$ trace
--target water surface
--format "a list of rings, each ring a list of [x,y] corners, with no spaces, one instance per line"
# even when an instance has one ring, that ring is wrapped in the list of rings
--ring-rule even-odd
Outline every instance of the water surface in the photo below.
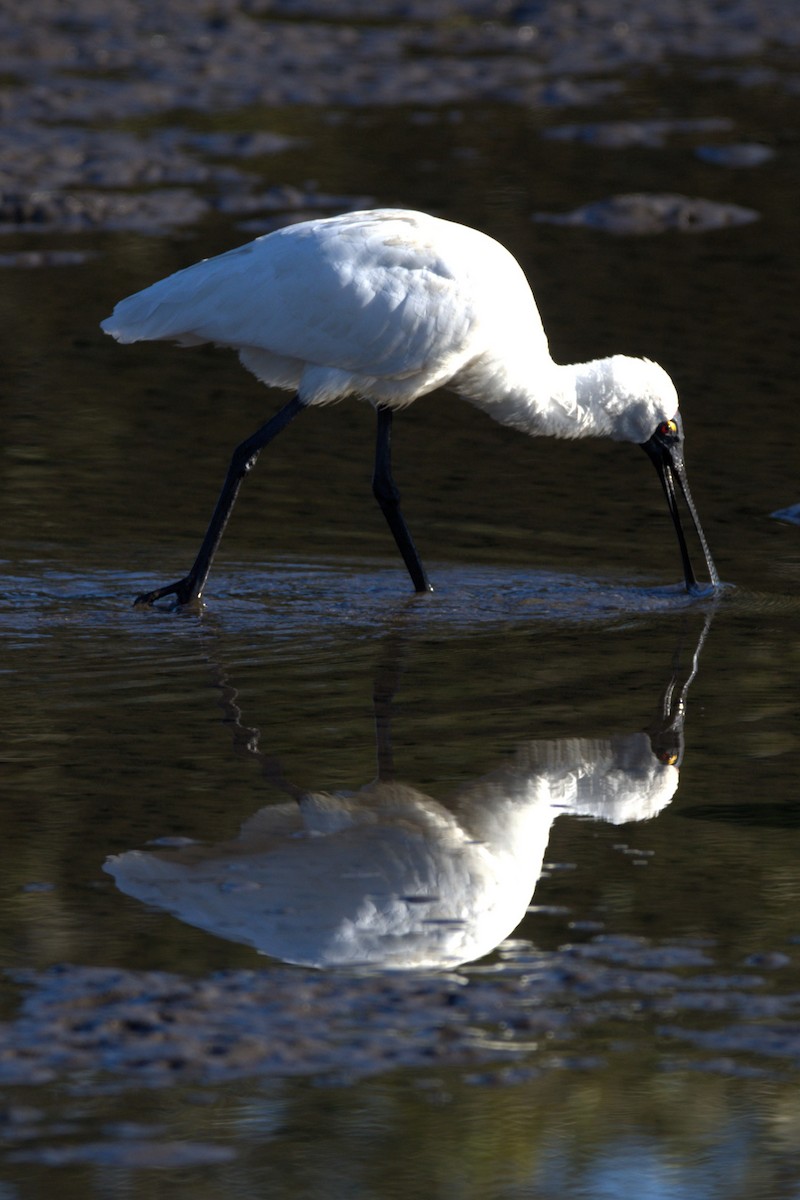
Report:
[[[96,326],[122,294],[248,236],[222,211],[167,235],[99,231],[76,238],[93,256],[78,266],[3,270],[3,581],[0,587],[5,865],[1,908],[3,1196],[149,1194],[166,1183],[177,1196],[515,1196],[791,1197],[800,1187],[796,1146],[798,1043],[798,528],[768,515],[797,503],[795,363],[797,100],[779,62],[751,86],[704,63],[629,76],[622,91],[568,106],[500,104],[497,92],[474,103],[252,109],[161,121],[282,132],[307,139],[280,158],[250,163],[266,184],[316,179],[321,191],[430,208],[489,230],[516,251],[531,277],[559,361],[624,350],[663,361],[680,387],[693,492],[726,589],[717,604],[683,595],[678,552],[653,470],[635,447],[529,441],[441,394],[396,419],[395,470],[408,520],[437,591],[415,598],[370,493],[373,414],[355,403],[304,415],[264,456],[246,485],[209,582],[203,614],[133,610],[136,592],[176,577],[191,562],[232,448],[280,403],[222,351],[114,345]],[[566,211],[609,194],[645,189],[703,196],[757,209],[760,221],[711,233],[626,238],[533,222],[534,210]],[[693,155],[707,130],[619,150],[541,133],[568,122],[640,120],[653,114],[729,121],[728,140],[768,142],[776,157],[753,170],[725,170]],[[445,930],[467,942],[468,913],[427,909],[447,893],[443,874],[458,859],[484,888],[511,895],[497,945],[474,939],[472,954],[402,970],[402,936]],[[334,969],[309,966],[321,877],[343,911],[363,877],[356,913],[380,912],[391,868],[404,874],[401,920],[377,939],[395,960],[365,963],[363,942]],[[269,892],[269,917],[299,941],[278,947],[242,903],[265,892],[296,847],[321,855],[344,839],[357,856],[299,868],[285,901]],[[118,870],[147,856],[173,865],[169,894],[140,896]],[[194,855],[218,904],[203,907],[173,877]],[[76,234],[9,234],[11,250],[75,248]],[[142,135],[160,127],[150,115],[127,121]],[[242,857],[242,829],[262,839]]]

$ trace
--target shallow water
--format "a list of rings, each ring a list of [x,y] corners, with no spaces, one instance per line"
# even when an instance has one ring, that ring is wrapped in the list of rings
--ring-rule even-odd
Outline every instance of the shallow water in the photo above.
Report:
[[[395,420],[395,470],[409,523],[437,590],[414,597],[370,493],[373,416],[356,403],[303,415],[263,457],[244,489],[198,614],[132,608],[136,593],[176,577],[191,562],[233,445],[278,405],[223,352],[112,344],[96,327],[122,294],[246,236],[223,211],[160,238],[127,232],[8,234],[8,248],[93,252],[82,265],[3,270],[1,295],[5,370],[0,694],[5,865],[0,893],[2,1197],[134,1195],[335,1196],[773,1198],[800,1192],[797,1150],[800,977],[798,902],[798,528],[769,515],[796,504],[797,93],[790,64],[744,48],[734,64],[720,41],[718,55],[644,74],[624,62],[584,104],[501,103],[494,82],[479,102],[369,106],[362,94],[331,108],[285,104],[206,116],[169,110],[129,116],[123,129],[150,136],[164,125],[271,130],[306,141],[243,165],[262,181],[424,207],[485,228],[515,249],[532,278],[558,360],[621,350],[661,360],[679,383],[692,488],[725,588],[716,600],[684,595],[677,549],[654,472],[632,447],[529,441],[440,394]],[[568,212],[603,197],[645,190],[701,197],[758,210],[758,222],[712,232],[629,238],[533,222],[534,211]],[[562,126],[654,117],[715,121],[616,149],[594,135],[540,136]],[[693,153],[712,140],[770,144],[776,154],[752,169],[726,169]]]

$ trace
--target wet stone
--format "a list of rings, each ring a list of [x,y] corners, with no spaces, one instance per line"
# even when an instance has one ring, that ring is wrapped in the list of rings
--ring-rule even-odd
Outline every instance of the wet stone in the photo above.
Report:
[[[728,6],[722,21],[710,0],[700,0],[689,9],[678,1],[637,6],[622,22],[613,0],[582,4],[579,23],[571,5],[514,5],[495,0],[474,3],[322,3],[276,4],[245,0],[220,12],[209,4],[178,0],[166,7],[150,2],[135,6],[112,0],[101,8],[91,0],[79,0],[68,12],[52,1],[38,3],[27,19],[17,11],[0,16],[1,69],[17,86],[8,86],[2,99],[16,122],[26,115],[42,121],[95,120],[113,112],[120,119],[176,109],[224,112],[251,105],[438,102],[449,97],[539,102],[535,85],[546,73],[554,84],[660,63],[674,55],[717,61],[764,54],[769,47],[796,44],[796,20],[791,3],[771,5],[768,18],[755,23],[748,4]]]
[[[697,147],[695,153],[700,160],[717,166],[736,168],[749,168],[761,166],[775,158],[775,151],[770,147],[762,144],[752,143],[738,143],[727,145],[708,145]]]
[[[792,959],[784,953],[772,951],[774,952],[759,952],[749,955],[744,961],[744,966],[755,968],[761,970],[772,970],[781,969],[791,965]]]
[[[799,78],[774,54],[777,47],[797,47],[796,11],[790,0],[777,0],[762,14],[743,1],[719,10],[713,0],[673,0],[629,7],[622,21],[615,0],[582,3],[578,22],[572,4],[514,4],[507,0],[274,0],[231,0],[221,8],[210,0],[131,4],[124,0],[77,0],[66,9],[56,0],[39,0],[36,5],[0,12],[0,191],[5,196],[0,230],[33,233],[104,229],[159,234],[200,221],[211,208],[241,212],[252,183],[241,165],[294,149],[300,140],[272,130],[191,130],[189,114],[222,116],[301,104],[329,112],[364,107],[425,105],[428,109],[478,103],[545,108],[591,107],[627,89],[627,75],[679,58],[698,64],[697,73],[718,71],[742,87],[771,86],[797,90]],[[621,212],[618,197],[610,210],[594,206],[553,220],[625,233],[714,228],[754,218],[743,210],[684,199],[654,212],[652,200]],[[730,131],[719,118],[566,125],[544,136],[583,141],[603,148],[662,147],[667,139]],[[767,148],[744,144],[700,149],[707,161],[726,166],[758,166]],[[239,227],[250,233],[269,232],[276,217],[253,215]],[[312,203],[297,203],[286,208],[293,221],[316,210]],[[176,187],[191,189],[183,204],[168,190]],[[151,122],[158,127],[133,133],[129,124]],[[127,195],[109,195],[106,189],[127,189]]]
[[[791,523],[800,525],[800,504],[795,504],[786,508],[777,510],[769,514],[772,518]]]
[[[516,941],[499,963],[471,965],[451,975],[310,973],[275,967],[267,971],[232,971],[194,980],[166,972],[142,972],[63,966],[42,972],[26,971],[14,975],[24,994],[17,1017],[0,1025],[0,1082],[15,1084],[48,1082],[61,1077],[115,1079],[121,1087],[211,1084],[254,1075],[310,1075],[317,1079],[358,1079],[404,1067],[428,1066],[431,1062],[472,1070],[509,1064],[509,1081],[517,1070],[565,1069],[570,1063],[569,1042],[587,1029],[625,1027],[631,1019],[665,1021],[692,1040],[699,1026],[710,1036],[709,1021],[719,1038],[713,1050],[733,1054],[730,1038],[740,1039],[750,1053],[765,1022],[787,1035],[782,1043],[771,1035],[764,1052],[772,1057],[781,1043],[792,1058],[798,1051],[788,1029],[800,1011],[800,995],[768,993],[763,977],[750,973],[732,975],[716,968],[712,947],[601,934],[586,943],[548,954]],[[776,965],[779,952],[763,950],[763,962]]]
[[[565,214],[537,212],[532,219],[543,223],[573,227],[581,227],[621,236],[641,236],[669,232],[699,233],[749,223],[758,219],[759,213],[741,206],[674,194],[636,193],[615,196],[585,205]]]
[[[263,130],[236,132],[221,131],[204,133],[200,132],[178,131],[178,137],[185,145],[202,154],[211,156],[251,158],[277,154],[299,147],[305,144],[303,139]]]
[[[5,253],[0,253],[0,268],[15,268],[30,269],[60,267],[72,267],[80,265],[90,260],[94,257],[92,252],[78,250],[27,250]]]
[[[186,190],[165,189],[137,195],[105,192],[77,191],[66,193],[56,192],[0,193],[0,232],[73,232],[98,228],[145,233],[165,232],[168,228],[196,223],[208,210],[208,206],[200,197]]]
[[[62,1167],[83,1164],[118,1167],[159,1169],[195,1167],[229,1162],[236,1158],[236,1151],[227,1146],[181,1141],[143,1141],[122,1138],[105,1141],[76,1144],[45,1145],[12,1153],[8,1157],[11,1162],[43,1165],[49,1167]]]
[[[663,148],[669,140],[679,136],[688,137],[709,133],[729,131],[732,127],[732,122],[724,118],[704,118],[700,119],[659,119],[635,121],[621,121],[558,125],[545,130],[542,136],[547,140],[582,143],[606,149],[627,149],[632,147]]]

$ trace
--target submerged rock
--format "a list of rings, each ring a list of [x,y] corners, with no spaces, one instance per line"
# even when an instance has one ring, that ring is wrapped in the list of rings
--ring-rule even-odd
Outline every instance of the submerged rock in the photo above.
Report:
[[[176,226],[194,223],[208,212],[207,202],[186,189],[160,189],[141,193],[79,191],[69,192],[7,192],[0,194],[0,232],[73,232],[102,228],[108,230],[159,233]]]
[[[674,194],[634,193],[615,196],[582,206],[566,214],[546,213],[540,212],[533,215],[535,221],[558,225],[584,227],[624,236],[636,236],[674,231],[695,233],[749,223],[758,219],[759,215],[756,211],[739,206]]]
[[[800,503],[782,509],[776,510],[770,514],[773,518],[794,524],[800,525]]]
[[[771,147],[758,143],[736,143],[727,145],[709,145],[698,147],[695,151],[696,156],[703,161],[718,166],[738,168],[743,167],[747,168],[760,166],[774,158],[775,154]]]
[[[95,256],[92,252],[76,250],[53,250],[25,250],[6,253],[0,253],[0,268],[15,268],[30,269],[80,265],[90,260]]]
[[[558,125],[543,131],[543,136],[548,140],[583,143],[601,148],[622,149],[638,146],[659,149],[664,147],[668,139],[676,135],[688,136],[699,133],[724,132],[732,128],[732,122],[724,118],[706,118],[702,119],[656,119],[633,121],[614,121]]]

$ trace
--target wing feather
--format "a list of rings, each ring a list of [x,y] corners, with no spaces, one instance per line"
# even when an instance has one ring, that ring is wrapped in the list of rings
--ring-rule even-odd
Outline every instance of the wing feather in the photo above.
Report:
[[[292,226],[180,271],[119,303],[102,327],[122,342],[163,339],[192,344],[206,342],[266,352],[279,358],[361,375],[398,378],[414,375],[458,352],[468,337],[476,315],[456,270],[427,240],[422,241],[406,213],[397,217],[360,214]]]

